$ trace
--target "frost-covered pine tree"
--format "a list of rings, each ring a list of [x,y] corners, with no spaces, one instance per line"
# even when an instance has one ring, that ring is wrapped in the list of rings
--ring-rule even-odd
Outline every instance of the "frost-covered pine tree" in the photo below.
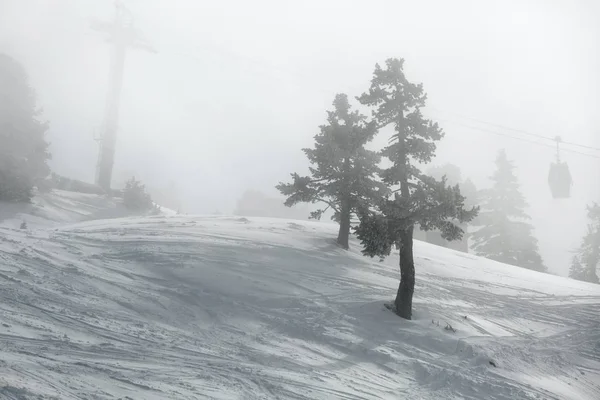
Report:
[[[311,218],[319,219],[328,208],[334,210],[334,219],[340,224],[337,242],[342,247],[348,250],[351,218],[360,207],[364,207],[384,190],[385,186],[376,179],[381,156],[376,152],[368,150],[364,147],[374,136],[377,131],[375,125],[366,122],[366,118],[357,111],[352,111],[346,94],[337,94],[333,103],[334,111],[328,111],[327,124],[320,126],[320,132],[314,137],[315,141],[314,147],[302,149],[311,164],[309,176],[302,176],[297,173],[292,173],[292,183],[280,183],[276,188],[287,197],[285,205],[290,207],[300,202],[321,203],[325,206],[312,213]]]
[[[385,69],[376,64],[369,91],[358,98],[361,103],[373,108],[373,119],[379,127],[392,126],[394,131],[389,144],[383,151],[383,155],[390,160],[391,166],[381,172],[381,177],[391,190],[391,194],[382,198],[370,208],[361,210],[360,223],[356,230],[366,256],[389,256],[393,245],[400,250],[400,283],[394,303],[396,313],[407,320],[412,318],[412,304],[415,282],[415,268],[413,254],[413,235],[415,223],[425,230],[439,229],[444,238],[449,240],[460,239],[464,233],[458,224],[472,219],[477,213],[477,209],[468,210],[464,208],[464,198],[461,194],[458,185],[448,186],[444,177],[440,182],[422,173],[418,164],[430,162],[436,150],[436,143],[444,134],[437,124],[423,117],[420,109],[425,106],[426,98],[422,84],[413,84],[408,81],[403,71],[404,59],[387,59]]]
[[[0,54],[0,200],[9,201],[30,201],[32,194],[32,189],[39,181],[47,176],[49,172],[47,161],[50,157],[48,150],[48,144],[45,140],[45,133],[48,128],[47,123],[39,121],[40,111],[36,105],[35,93],[28,83],[27,75],[22,65],[12,58],[4,54]]]
[[[599,283],[597,270],[600,263],[600,204],[595,203],[588,207],[588,217],[589,221],[587,232],[577,253],[571,266],[569,275],[571,278],[594,283]]]
[[[582,264],[579,256],[575,255],[572,259],[571,264],[569,271],[569,277],[575,279],[583,281],[587,281],[586,270]]]
[[[148,211],[152,209],[154,205],[150,194],[147,192],[144,184],[132,177],[131,179],[126,182],[123,192],[123,203],[127,209],[137,211]]]
[[[530,217],[526,212],[527,202],[521,192],[518,180],[514,172],[515,166],[508,158],[505,150],[501,150],[496,159],[496,170],[491,178],[493,183],[492,188],[481,192],[481,209],[478,219],[479,229],[472,234],[476,254],[503,263],[543,272],[547,270],[539,253],[537,240],[533,234],[533,226],[529,223]]]

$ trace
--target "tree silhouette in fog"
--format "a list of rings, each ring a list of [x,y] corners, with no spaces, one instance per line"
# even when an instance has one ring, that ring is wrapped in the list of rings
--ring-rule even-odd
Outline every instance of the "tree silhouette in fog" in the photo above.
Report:
[[[529,223],[531,219],[526,210],[528,205],[521,191],[513,163],[509,160],[505,150],[500,150],[496,159],[496,170],[491,178],[493,185],[490,189],[481,191],[481,211],[478,219],[479,229],[473,233],[474,247],[476,254],[503,263],[543,272],[547,270],[539,253],[538,242],[533,233],[534,227]]]
[[[29,86],[26,72],[22,65],[12,58],[5,54],[0,54],[0,200],[20,202],[31,200],[33,187],[50,173],[47,163],[51,156],[48,150],[49,145],[45,139],[45,133],[48,128],[48,124],[39,120],[41,111],[36,104],[36,96],[34,90]]]

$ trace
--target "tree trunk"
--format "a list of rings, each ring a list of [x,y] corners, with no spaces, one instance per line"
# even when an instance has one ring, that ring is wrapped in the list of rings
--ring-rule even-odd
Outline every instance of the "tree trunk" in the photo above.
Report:
[[[400,266],[401,278],[395,302],[396,313],[401,317],[410,320],[412,317],[412,304],[415,282],[415,271],[413,253],[413,234],[414,226],[409,226],[401,235],[400,240],[401,244],[400,251]]]
[[[396,313],[401,317],[410,320],[412,317],[412,302],[415,284],[415,271],[413,253],[413,242],[414,224],[412,221],[408,226],[400,235],[400,266],[401,278],[395,302]],[[409,185],[408,162],[408,157],[406,151],[406,137],[403,137],[403,143],[404,147],[402,157],[403,163],[400,169],[401,176],[400,180],[401,192],[402,199],[410,199],[411,195]],[[401,111],[400,116],[399,126],[404,127],[404,115]]]
[[[350,218],[351,214],[350,209],[350,202],[346,199],[342,201],[340,213],[340,224],[337,242],[341,247],[345,249],[349,249],[350,222]]]
[[[350,220],[351,212],[350,185],[350,159],[347,155],[344,160],[344,167],[343,174],[344,174],[341,193],[340,224],[337,242],[344,249],[349,249]]]

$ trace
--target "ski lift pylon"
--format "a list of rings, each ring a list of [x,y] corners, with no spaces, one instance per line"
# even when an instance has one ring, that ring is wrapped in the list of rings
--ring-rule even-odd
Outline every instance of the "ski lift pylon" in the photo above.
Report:
[[[570,198],[570,190],[573,183],[569,168],[567,163],[561,161],[560,154],[560,144],[563,140],[558,135],[555,139],[557,148],[556,161],[551,164],[548,178],[548,182],[553,198],[558,199]]]

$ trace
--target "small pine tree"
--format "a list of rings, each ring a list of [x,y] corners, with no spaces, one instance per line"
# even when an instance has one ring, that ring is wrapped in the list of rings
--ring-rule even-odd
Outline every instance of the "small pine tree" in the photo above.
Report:
[[[50,172],[46,161],[51,158],[48,149],[49,144],[45,140],[45,133],[48,128],[48,123],[40,122],[38,118],[41,112],[36,106],[35,93],[28,83],[27,75],[23,67],[15,60],[4,54],[0,54],[0,200],[19,202],[26,202],[31,199],[33,187]]]
[[[595,203],[588,207],[588,217],[589,221],[587,233],[583,238],[581,246],[578,251],[578,254],[575,258],[570,270],[569,276],[572,278],[593,283],[599,283],[599,278],[597,272],[598,267],[600,264],[600,204]],[[574,262],[576,258],[577,263]]]
[[[133,177],[127,181],[123,193],[123,204],[129,209],[135,211],[146,212],[154,209],[154,205],[151,196],[146,192],[145,185],[144,185]]]
[[[412,301],[415,283],[415,271],[413,253],[413,235],[415,223],[425,230],[439,229],[444,239],[450,240],[461,239],[463,231],[454,221],[460,223],[470,221],[477,213],[477,209],[465,210],[463,197],[460,192],[458,185],[451,187],[447,185],[445,177],[440,181],[425,175],[418,169],[418,163],[429,163],[435,154],[436,144],[443,136],[442,130],[434,123],[424,118],[420,110],[425,104],[426,98],[422,84],[416,85],[408,81],[403,71],[404,59],[387,59],[385,70],[376,65],[369,91],[358,98],[361,104],[373,107],[373,118],[376,125],[381,127],[392,125],[395,131],[388,146],[382,151],[393,165],[381,172],[381,178],[394,194],[385,196],[373,207],[363,209],[360,215],[360,224],[356,230],[363,247],[363,254],[373,257],[389,255],[394,244],[400,253],[400,283],[394,304],[396,313],[406,319],[412,319]]]
[[[334,219],[340,224],[337,242],[342,247],[348,250],[351,219],[358,209],[365,206],[386,188],[383,184],[375,179],[381,157],[378,153],[365,149],[365,145],[372,139],[376,132],[376,126],[365,122],[366,118],[357,111],[352,111],[346,94],[338,94],[333,102],[334,110],[328,112],[327,124],[320,127],[320,132],[314,137],[315,141],[314,148],[303,149],[311,165],[310,176],[301,176],[296,173],[292,174],[293,181],[289,183],[280,183],[276,188],[287,197],[285,205],[290,207],[300,202],[323,203],[327,206],[311,213],[311,218],[320,219],[323,213],[330,208],[334,211]]]
[[[587,273],[586,269],[582,264],[579,256],[575,255],[572,259],[571,265],[569,271],[569,277],[575,279],[583,281],[587,281]]]
[[[503,263],[543,272],[547,270],[539,253],[537,240],[533,235],[533,226],[528,222],[530,218],[526,211],[527,203],[520,191],[518,180],[514,172],[515,167],[508,158],[505,150],[500,150],[496,160],[496,170],[492,177],[493,185],[491,189],[482,192],[482,208],[478,220],[481,227],[473,233],[475,254]]]

